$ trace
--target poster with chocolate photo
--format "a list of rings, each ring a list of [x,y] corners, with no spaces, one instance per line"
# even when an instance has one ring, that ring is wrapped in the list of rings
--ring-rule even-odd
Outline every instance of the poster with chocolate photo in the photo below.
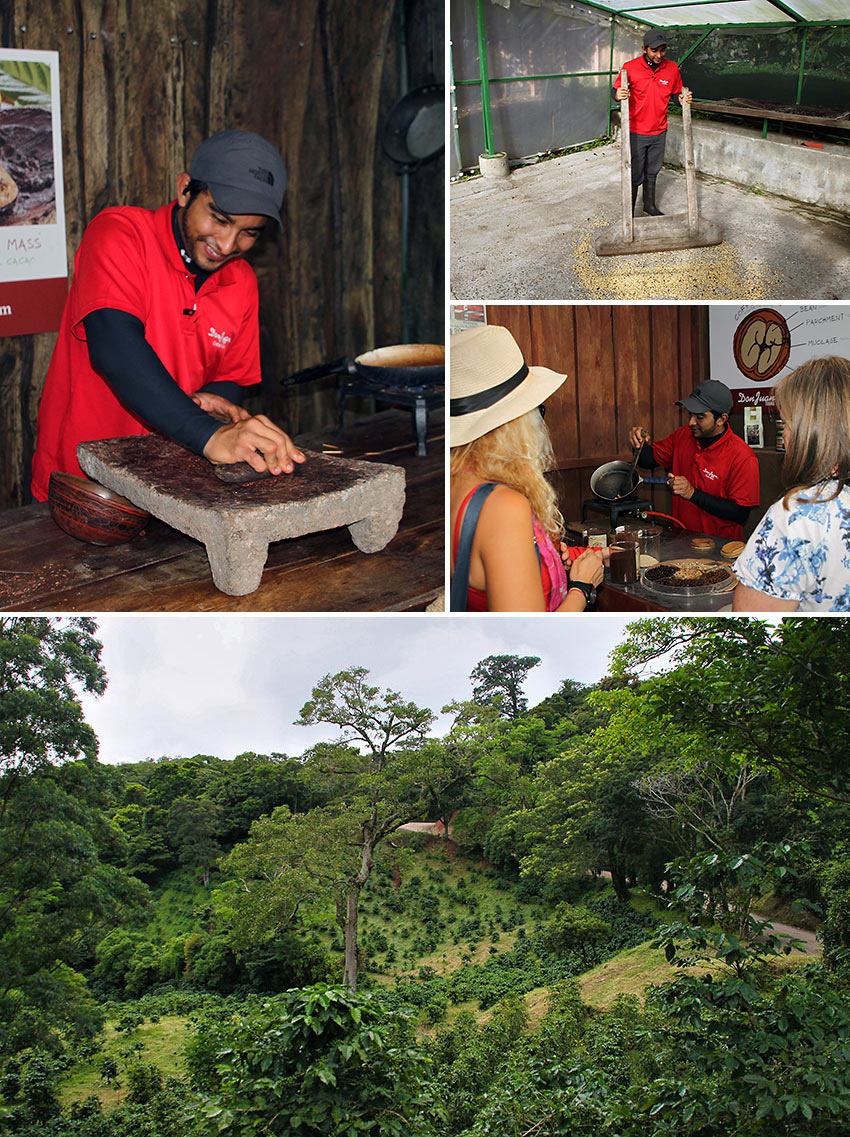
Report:
[[[67,265],[61,149],[58,52],[0,49],[0,335],[16,335],[58,329],[67,286]]]

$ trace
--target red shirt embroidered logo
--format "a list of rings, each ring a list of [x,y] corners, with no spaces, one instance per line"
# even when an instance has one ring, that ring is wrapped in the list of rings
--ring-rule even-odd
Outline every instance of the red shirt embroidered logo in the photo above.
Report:
[[[233,338],[225,332],[219,332],[211,326],[207,334],[213,341],[215,347],[224,350]]]

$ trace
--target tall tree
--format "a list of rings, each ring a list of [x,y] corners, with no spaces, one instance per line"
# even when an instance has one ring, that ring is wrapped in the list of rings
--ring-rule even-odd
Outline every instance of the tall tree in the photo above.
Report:
[[[522,690],[522,686],[531,670],[541,663],[540,657],[509,655],[491,655],[480,661],[473,670],[470,676],[473,684],[473,696],[476,701],[482,703],[497,703],[506,717],[516,720],[527,708],[527,698]]]
[[[355,832],[351,863],[339,899],[339,915],[345,942],[344,982],[354,990],[358,968],[357,931],[360,894],[371,873],[377,846],[406,822],[423,818],[437,795],[462,776],[452,751],[436,743],[426,744],[426,738],[435,718],[431,711],[404,700],[396,691],[382,691],[368,683],[368,670],[356,667],[326,676],[314,687],[297,720],[300,725],[329,724],[340,730],[338,742],[315,745],[304,757],[304,776],[330,793],[329,808],[344,806]]]
[[[167,814],[167,829],[170,840],[177,850],[180,863],[196,867],[200,870],[204,887],[209,888],[211,869],[223,851],[218,839],[221,825],[221,811],[215,802],[206,797],[196,799],[184,796],[176,799],[172,804]]]
[[[103,776],[96,763],[97,739],[82,715],[81,692],[101,694],[107,684],[94,622],[87,618],[37,618],[0,618],[0,958],[4,959],[0,988],[0,1035],[9,1049],[40,1043],[58,1045],[58,1037],[73,1019],[83,984],[71,969],[84,958],[99,925],[118,918],[141,901],[142,889],[106,861],[119,860],[115,833],[103,811]]]

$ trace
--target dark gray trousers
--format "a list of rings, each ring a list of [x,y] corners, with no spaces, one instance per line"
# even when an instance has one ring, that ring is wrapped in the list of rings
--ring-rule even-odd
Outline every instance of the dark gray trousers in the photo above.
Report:
[[[666,141],[666,131],[658,135],[643,135],[631,133],[630,138],[631,159],[632,163],[631,174],[632,186],[638,186],[649,178],[656,178],[662,166]]]

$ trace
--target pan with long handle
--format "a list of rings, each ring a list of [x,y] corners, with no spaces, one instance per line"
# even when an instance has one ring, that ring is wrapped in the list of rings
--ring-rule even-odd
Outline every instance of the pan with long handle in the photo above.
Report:
[[[637,473],[634,463],[614,461],[605,464],[596,469],[591,476],[590,483],[591,491],[600,499],[612,502],[623,500],[631,496],[641,484],[658,485],[668,485],[668,477],[650,476],[644,477]]]
[[[347,374],[360,377],[383,387],[424,388],[439,386],[445,382],[445,346],[436,344],[409,344],[380,347],[361,354],[353,359],[342,357],[332,362],[304,369],[282,380],[283,385],[288,386],[311,381],[329,374]]]

